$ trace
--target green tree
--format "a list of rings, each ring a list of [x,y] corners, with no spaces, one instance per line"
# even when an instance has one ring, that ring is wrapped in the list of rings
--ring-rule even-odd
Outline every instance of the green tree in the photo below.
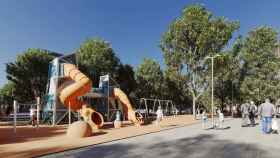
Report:
[[[13,103],[13,94],[15,87],[14,83],[10,82],[6,83],[0,90],[0,107],[1,107],[0,111],[5,111],[7,115],[8,114],[9,114],[12,109]]]
[[[275,53],[276,47],[278,46],[277,39],[278,34],[275,30],[269,27],[263,26],[250,31],[244,42],[244,46],[241,51],[242,53],[242,69],[244,77],[241,87],[242,97],[243,100],[254,100],[258,102],[263,101],[266,97],[270,97],[274,99],[279,98],[278,90],[279,92],[279,83],[280,79],[279,72],[279,60]]]
[[[181,110],[187,107],[187,105],[191,105],[191,100],[189,91],[183,91],[189,89],[181,89],[181,85],[184,83],[173,75],[177,75],[176,74],[172,74],[173,72],[167,68],[164,72],[164,81],[162,87],[161,94],[162,92],[162,97],[163,99],[172,100],[175,105]]]
[[[181,82],[176,82],[182,84],[181,89],[187,92],[188,90],[191,94],[193,99],[193,113],[195,116],[196,101],[207,88],[208,86],[205,72],[209,67],[208,62],[205,63],[205,57],[209,55],[213,56],[221,51],[232,37],[232,33],[239,27],[239,23],[229,21],[222,17],[216,17],[204,7],[200,5],[192,5],[183,9],[182,15],[174,20],[162,37],[160,45],[163,53],[166,65],[173,73],[177,80],[181,80]]]
[[[15,62],[8,63],[6,66],[7,79],[13,83],[14,83],[14,89],[15,87],[14,94],[15,98],[19,101],[25,102],[34,100],[37,97],[41,97],[44,95],[46,88],[48,77],[48,68],[49,62],[53,59],[53,55],[48,54],[52,52],[46,50],[38,49],[28,49],[22,54],[18,55]]]
[[[137,67],[136,72],[137,89],[136,92],[139,98],[145,97],[146,98],[160,98],[161,96],[161,91],[163,78],[163,74],[160,68],[160,64],[155,61],[154,60],[145,58],[141,64]]]
[[[230,105],[231,106],[236,103],[239,98],[240,94],[240,88],[239,90],[241,77],[240,69],[241,71],[240,62],[240,51],[243,45],[243,41],[241,36],[239,36],[234,42],[232,48],[228,50],[224,51],[222,51],[219,55],[223,55],[214,61],[214,103],[218,106],[222,108],[222,111],[226,105]],[[209,87],[206,94],[204,93],[201,99],[202,100],[201,102],[204,106],[205,107],[209,109],[211,108],[211,87]],[[211,73],[212,72],[207,72],[210,74],[208,74],[210,77]]]
[[[15,84],[13,82],[9,82],[5,84],[0,90],[1,104],[11,104],[13,101],[13,92],[15,88]]]
[[[89,39],[84,42],[80,47],[77,54],[78,58],[78,64],[80,69],[88,76],[92,79],[94,86],[98,86],[99,80],[100,75],[104,75],[109,73],[114,78],[117,74],[118,69],[120,65],[120,61],[118,57],[117,58],[113,50],[110,43],[104,40],[96,38],[97,39]]]
[[[215,60],[215,74],[214,91],[214,95],[216,102],[222,109],[223,110],[226,105],[232,105],[233,103],[234,98],[238,97],[239,95],[238,87],[239,87],[240,72],[239,63],[240,61],[236,55],[235,57],[233,52],[232,54],[232,51],[228,51],[223,53],[223,57],[218,59],[219,60]]]
[[[242,75],[241,66],[241,50],[243,47],[243,40],[241,36],[239,36],[235,42],[234,41],[232,49],[225,52],[223,53],[225,54],[223,59],[217,60],[218,63],[215,63],[216,67],[218,67],[216,74],[215,73],[216,78],[215,87],[215,97],[218,99],[219,103],[222,107],[223,108],[225,104],[228,105],[234,105],[234,104],[239,102],[240,98],[240,87],[242,79],[245,75]]]
[[[137,85],[135,78],[135,74],[132,66],[126,64],[124,65],[121,64],[118,69],[117,74],[116,80],[119,84],[121,89],[128,95],[130,95],[136,89]]]

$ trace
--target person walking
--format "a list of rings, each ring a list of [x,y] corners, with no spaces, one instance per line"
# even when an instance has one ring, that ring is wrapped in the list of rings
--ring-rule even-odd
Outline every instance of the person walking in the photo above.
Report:
[[[249,116],[250,124],[252,127],[255,126],[255,117],[257,110],[257,108],[253,101],[250,102],[249,111]]]
[[[37,119],[36,116],[36,109],[33,107],[31,107],[30,110],[30,116],[31,124],[34,128],[36,126],[34,125],[38,125],[36,119]]]
[[[244,127],[248,126],[248,122],[249,110],[249,106],[250,106],[247,102],[241,105],[242,120],[241,126]]]
[[[219,129],[223,129],[224,118],[224,114],[223,113],[219,108],[218,112],[219,126],[218,127]]]
[[[205,129],[206,129],[207,119],[207,115],[206,110],[203,110],[202,115],[202,128]]]
[[[160,126],[160,122],[162,121],[163,117],[163,112],[161,106],[159,106],[156,112],[157,117],[156,122],[156,126]]]
[[[275,115],[273,119],[272,117],[272,133],[277,134],[279,134],[278,130],[279,130],[278,122],[276,117]]]
[[[275,113],[275,107],[272,103],[271,104],[269,99],[266,99],[264,104],[263,102],[258,109],[258,113],[262,121],[262,132],[265,134],[267,134],[271,132],[271,126],[272,118]]]

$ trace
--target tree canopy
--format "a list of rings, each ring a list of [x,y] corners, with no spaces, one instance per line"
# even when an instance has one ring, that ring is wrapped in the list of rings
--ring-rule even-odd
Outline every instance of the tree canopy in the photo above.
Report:
[[[0,90],[0,105],[12,105],[13,99],[13,93],[15,90],[15,84],[13,82],[9,82],[5,84]]]
[[[163,78],[163,74],[160,67],[159,63],[152,59],[145,58],[141,64],[137,67],[136,72],[136,80],[138,85],[137,92],[138,96],[149,98],[160,98],[162,85]]]
[[[208,85],[206,81],[208,77],[204,74],[209,67],[205,61],[205,57],[214,55],[220,52],[227,44],[231,38],[234,31],[239,28],[238,22],[233,22],[221,17],[217,17],[204,7],[200,5],[192,5],[183,9],[182,15],[174,20],[162,37],[160,46],[162,50],[165,62],[169,70],[173,71],[177,79],[183,81],[181,87],[188,90],[191,94],[193,98],[193,112],[195,115],[195,102],[202,93],[207,89]]]
[[[277,34],[276,30],[266,26],[262,26],[264,27],[259,27],[254,30],[250,31],[247,37],[245,38],[243,46],[241,50],[242,56],[242,69],[244,73],[244,78],[241,86],[241,90],[243,97],[243,99],[247,100],[252,99],[250,100],[255,100],[259,102],[267,97],[274,98],[278,98],[279,84],[280,79],[279,72],[279,59],[276,55],[275,51],[278,45],[277,40]]]
[[[118,69],[120,65],[120,61],[118,57],[116,56],[114,51],[110,43],[104,40],[97,38],[93,38],[85,41],[80,47],[77,52],[79,68],[92,79],[95,86],[98,85],[100,75],[104,75],[109,73],[110,75],[115,76]]]
[[[135,78],[135,74],[132,66],[125,64],[126,65],[121,64],[117,72],[116,80],[120,86],[120,87],[125,93],[129,95],[136,90],[137,86],[136,80]]]
[[[36,97],[41,97],[45,94],[48,77],[48,72],[49,62],[54,58],[51,54],[50,56],[50,51],[45,50],[41,49],[27,49],[26,51],[21,54],[17,56],[16,60],[13,62],[11,62],[6,65],[7,79],[13,83],[14,83],[14,90],[15,100],[16,98],[19,102],[20,101],[26,102],[35,100]]]

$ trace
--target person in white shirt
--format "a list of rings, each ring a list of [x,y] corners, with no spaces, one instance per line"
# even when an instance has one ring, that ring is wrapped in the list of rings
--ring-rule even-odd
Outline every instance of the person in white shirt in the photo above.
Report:
[[[249,109],[250,105],[247,101],[246,103],[242,104],[240,109],[242,114],[242,122],[241,127],[247,127],[248,126],[249,118]]]
[[[224,118],[224,114],[222,113],[220,109],[218,110],[219,124],[219,128],[222,129],[223,127]]]
[[[272,127],[272,133],[277,134],[279,134],[278,129],[279,131],[278,121],[277,123],[276,115],[272,120],[272,124],[271,129]]]
[[[205,129],[207,121],[207,115],[206,110],[203,110],[202,115],[202,128]]]
[[[157,117],[156,122],[156,126],[159,126],[160,121],[163,119],[163,112],[161,106],[159,106],[156,112]]]
[[[37,124],[36,121],[36,109],[32,107],[30,109],[30,113],[31,123],[33,127]]]

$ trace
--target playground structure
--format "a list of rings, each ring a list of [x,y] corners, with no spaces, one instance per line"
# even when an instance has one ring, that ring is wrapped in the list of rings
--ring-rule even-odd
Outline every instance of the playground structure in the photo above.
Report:
[[[128,121],[122,122],[122,128],[114,130],[105,127],[111,127],[109,122],[102,130],[95,130],[101,128],[104,122],[112,120],[116,113],[122,113],[122,120],[128,120],[137,125],[141,125],[144,119],[142,113],[134,109],[126,94],[119,88],[111,83],[109,75],[100,76],[100,80],[98,88],[93,88],[91,80],[86,76],[72,63],[61,58],[56,58],[50,64],[49,82],[47,90],[47,96],[44,98],[37,98],[37,100],[30,103],[22,103],[14,102],[14,129],[15,133],[9,131],[11,127],[2,127],[6,131],[2,136],[1,141],[10,145],[3,155],[21,155],[18,157],[33,157],[43,154],[47,154],[70,149],[74,147],[81,147],[88,145],[110,141],[158,131],[162,129],[168,129],[188,123],[192,123],[193,119],[189,116],[175,117],[167,117],[163,120],[160,128],[152,124],[148,124],[139,128],[132,127]],[[146,108],[145,118],[152,117],[148,114],[154,114],[158,107],[161,106],[165,115],[175,114],[176,109],[171,100],[152,99],[142,98],[140,100]],[[29,126],[23,126],[17,127],[17,120],[23,106],[26,119],[30,119],[30,115],[29,111],[31,107],[36,109],[36,113],[37,123],[43,123],[46,118],[49,122],[57,127],[52,127],[42,124],[35,129]],[[86,137],[95,135],[94,137],[85,139],[79,139],[79,141],[72,141],[75,139],[65,139],[65,133],[72,138]],[[69,124],[56,126],[58,123],[66,123],[67,115]],[[153,102],[153,106],[149,106],[147,102]]]
[[[155,99],[147,98],[140,98],[140,104],[136,107],[132,105],[127,96],[121,89],[114,85],[115,80],[110,79],[109,75],[100,76],[100,79],[98,88],[93,88],[91,80],[79,70],[77,66],[64,56],[51,60],[49,67],[49,80],[47,88],[47,95],[41,103],[39,97],[36,104],[29,104],[33,106],[38,105],[36,109],[37,121],[39,123],[42,117],[41,123],[49,122],[54,126],[68,119],[69,126],[72,122],[77,121],[81,118],[90,125],[92,129],[98,129],[102,127],[105,121],[112,121],[117,112],[122,112],[122,120],[128,120],[136,125],[140,125],[144,123],[144,120],[153,119],[159,106],[162,107],[164,115],[177,115],[178,111],[172,100]],[[17,114],[14,114],[14,122],[16,122]],[[114,82],[110,84],[110,80],[114,81]],[[19,105],[16,101],[15,106]],[[27,113],[26,117],[30,117]]]
[[[55,58],[50,64],[48,93],[46,106],[44,108],[42,112],[46,114],[46,118],[50,119],[52,115],[52,124],[55,125],[57,124],[68,115],[69,124],[71,121],[71,114],[81,115],[84,121],[85,121],[91,125],[92,129],[97,129],[103,126],[104,120],[102,114],[97,111],[87,102],[85,98],[107,98],[107,121],[109,117],[110,118],[109,114],[110,110],[110,102],[117,100],[122,106],[124,119],[126,119],[137,125],[143,124],[143,122],[141,114],[135,111],[128,98],[124,92],[120,89],[109,85],[109,75],[101,76],[100,79],[99,88],[92,88],[92,81],[86,76],[72,63],[63,59],[63,57]]]

